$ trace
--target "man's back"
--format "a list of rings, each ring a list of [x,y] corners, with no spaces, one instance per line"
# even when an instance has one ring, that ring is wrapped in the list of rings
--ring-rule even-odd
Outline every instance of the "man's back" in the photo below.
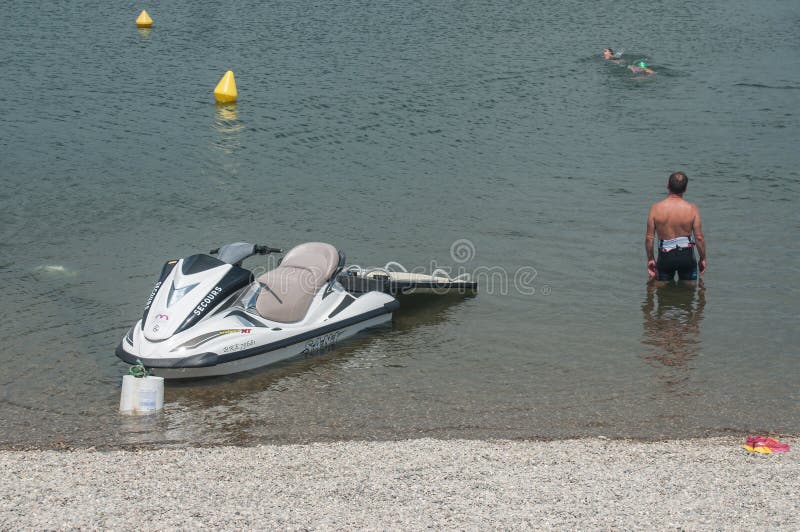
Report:
[[[658,238],[662,240],[668,240],[683,236],[692,236],[695,228],[695,219],[699,220],[699,213],[697,207],[693,204],[681,198],[671,196],[652,205],[650,213]]]

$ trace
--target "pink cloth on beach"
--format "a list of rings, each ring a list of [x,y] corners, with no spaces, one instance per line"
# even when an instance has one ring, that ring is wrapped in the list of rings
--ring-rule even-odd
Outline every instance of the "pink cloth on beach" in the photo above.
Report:
[[[761,436],[747,436],[746,442],[744,446],[745,450],[752,452],[766,454],[788,452],[790,448],[789,444],[779,442],[773,438]]]

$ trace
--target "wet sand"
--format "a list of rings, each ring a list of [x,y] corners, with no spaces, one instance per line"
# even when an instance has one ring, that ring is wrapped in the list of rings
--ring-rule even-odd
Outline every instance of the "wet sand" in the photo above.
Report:
[[[41,528],[189,529],[200,527],[229,529],[254,528],[304,529],[541,528],[629,528],[800,529],[800,492],[796,488],[800,470],[800,456],[795,449],[785,454],[755,455],[743,451],[741,438],[715,438],[651,443],[597,439],[543,442],[440,440],[427,439],[398,442],[346,442],[275,446],[198,448],[100,452],[91,450],[63,451],[0,451],[0,465],[5,473],[0,481],[0,529]],[[794,446],[796,440],[782,438]]]

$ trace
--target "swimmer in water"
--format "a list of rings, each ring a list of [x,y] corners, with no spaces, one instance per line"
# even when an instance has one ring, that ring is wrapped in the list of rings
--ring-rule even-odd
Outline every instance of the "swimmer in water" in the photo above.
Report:
[[[634,64],[633,64],[628,67],[635,75],[639,76],[655,74],[656,72],[649,68],[647,63],[644,61],[640,61]]]
[[[621,60],[621,59],[617,54],[616,55],[612,49],[607,47],[603,51],[603,58],[610,61],[617,62]]]

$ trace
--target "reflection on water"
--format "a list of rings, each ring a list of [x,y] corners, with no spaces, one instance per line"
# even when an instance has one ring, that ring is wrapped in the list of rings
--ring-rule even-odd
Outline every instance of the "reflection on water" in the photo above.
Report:
[[[648,284],[646,297],[642,305],[643,319],[643,344],[650,347],[649,352],[642,357],[659,371],[657,378],[669,395],[690,395],[689,386],[692,362],[700,353],[700,342],[699,335],[705,304],[705,288],[702,282],[697,287],[686,283],[670,284],[657,287],[654,283]]]
[[[215,119],[213,127],[220,134],[213,145],[227,154],[233,154],[241,145],[241,132],[246,128],[239,121],[237,106],[235,102],[229,103],[216,104],[216,110]]]
[[[168,421],[166,416],[160,412],[155,414],[138,416],[124,415],[119,415],[119,425],[117,428],[121,441],[126,444],[133,445],[144,445],[159,442],[169,442],[168,425]]]
[[[461,302],[477,297],[473,293],[463,294],[455,293],[451,294],[429,294],[399,295],[401,306],[394,316],[393,321],[393,327],[395,331],[409,331],[423,325],[433,325],[445,322],[449,313],[446,311]]]

